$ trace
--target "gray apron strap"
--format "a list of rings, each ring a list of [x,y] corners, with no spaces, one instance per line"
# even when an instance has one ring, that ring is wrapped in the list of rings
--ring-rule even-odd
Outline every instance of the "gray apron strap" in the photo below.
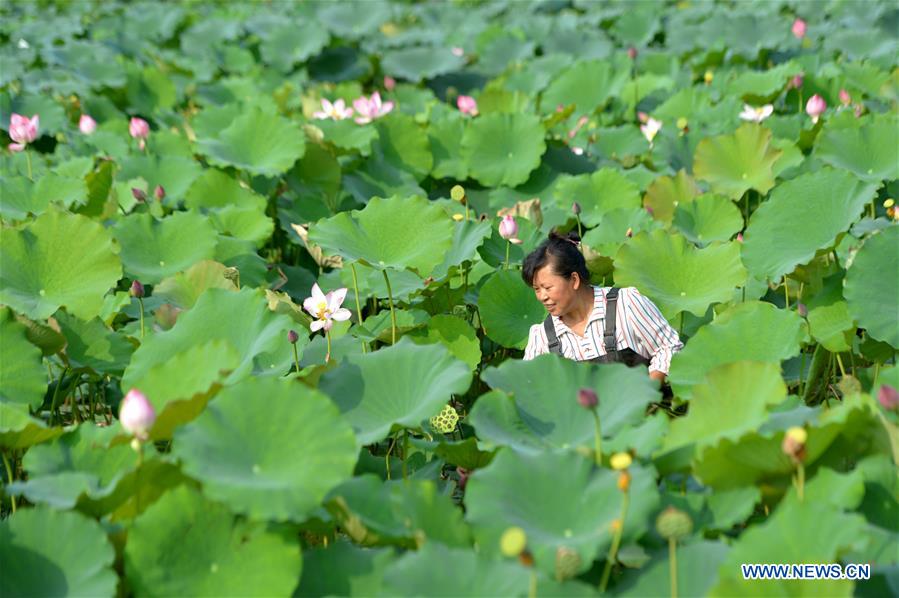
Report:
[[[612,286],[606,294],[606,304],[604,334],[604,347],[607,355],[611,358],[617,361],[617,343],[615,334],[617,313],[617,301],[619,289]]]
[[[549,346],[549,352],[562,356],[561,346],[552,321],[552,316],[548,314],[543,323]]]

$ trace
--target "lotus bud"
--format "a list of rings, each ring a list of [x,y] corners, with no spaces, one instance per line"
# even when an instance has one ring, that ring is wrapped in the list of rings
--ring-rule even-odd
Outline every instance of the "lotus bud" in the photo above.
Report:
[[[13,112],[10,117],[10,123],[8,129],[9,136],[18,146],[22,146],[18,150],[24,149],[24,146],[36,140],[38,136],[39,128],[39,115],[35,114],[31,119]]]
[[[714,74],[712,70],[707,70],[704,74],[703,78],[706,85],[710,85],[712,83],[714,76]]]
[[[849,106],[851,103],[851,97],[846,89],[840,89],[839,94],[839,100],[843,106]]]
[[[807,30],[807,25],[805,21],[800,18],[796,18],[793,23],[791,29],[792,33],[797,39],[801,39],[805,37]]]
[[[555,574],[557,581],[563,582],[576,576],[580,569],[582,562],[580,555],[576,550],[567,547],[561,546],[556,550],[555,565]]]
[[[797,312],[801,317],[806,318],[807,318],[808,314],[808,310],[806,305],[805,304],[800,302],[801,303],[797,303]]]
[[[572,207],[572,212],[576,215],[580,215],[582,211],[582,209],[579,203],[577,202],[573,202]]]
[[[650,206],[646,205],[645,208],[646,212],[651,216],[654,216],[654,209]]]
[[[503,555],[507,557],[515,557],[520,555],[526,548],[527,538],[525,531],[521,527],[513,526],[504,531],[500,539],[500,550]]]
[[[805,457],[805,445],[808,436],[806,430],[801,427],[790,427],[787,431],[782,442],[782,452],[792,460],[797,463],[803,461]]]
[[[827,106],[825,100],[819,95],[815,93],[808,101],[806,105],[806,113],[812,118],[813,122],[817,123],[818,119],[826,110]]]
[[[156,416],[154,408],[144,394],[135,389],[131,389],[125,396],[120,406],[119,419],[124,429],[142,442],[149,438],[149,432],[155,422]]]
[[[460,47],[452,47],[451,52],[454,56],[458,57],[462,57],[464,54],[464,49]]]
[[[498,229],[501,237],[507,240],[509,240],[517,237],[518,230],[518,226],[513,216],[509,215],[505,215],[499,225]]]
[[[587,388],[581,388],[578,392],[577,400],[580,406],[586,409],[591,410],[595,409],[599,403],[599,399],[597,394],[593,389]]]
[[[899,410],[899,393],[892,385],[883,384],[880,388],[878,394],[878,400],[884,409],[891,411]]]
[[[144,287],[140,281],[134,280],[131,285],[130,290],[130,295],[135,298],[143,298],[145,295],[145,291]]]
[[[656,521],[656,529],[660,536],[666,539],[672,539],[679,540],[691,535],[693,528],[693,522],[688,514],[672,506],[668,506],[658,517]]]
[[[157,185],[154,190],[154,196],[157,201],[161,201],[165,198],[166,194],[164,187],[161,185]]]
[[[630,454],[626,452],[619,452],[612,455],[610,459],[610,464],[613,469],[619,471],[627,469],[632,463],[632,458]]]
[[[625,470],[620,472],[617,481],[617,485],[618,489],[622,492],[627,492],[629,488],[631,480],[631,474]]]
[[[295,344],[299,341],[299,337],[298,333],[294,330],[289,330],[287,334],[287,337],[290,344]]]
[[[676,123],[676,127],[680,130],[685,131],[688,127],[688,121],[685,117],[681,117],[677,119]]]
[[[468,479],[471,473],[470,470],[461,467],[457,467],[456,471],[459,476],[458,486],[460,490],[464,490],[467,484]]]
[[[887,209],[892,208],[895,204],[895,202],[893,198],[887,198],[883,203],[883,207]]]
[[[384,88],[388,91],[394,90],[396,83],[395,79],[389,76],[384,76],[383,82]]]
[[[79,130],[85,135],[90,135],[96,130],[97,124],[95,120],[87,114],[82,114],[79,120]]]
[[[631,47],[627,49],[627,54],[630,60],[636,60],[638,53],[635,47]]]
[[[134,117],[130,119],[129,126],[129,132],[132,137],[138,139],[146,139],[150,132],[149,125],[146,121],[138,117]]]
[[[744,238],[742,233],[738,233],[736,238],[737,242],[742,243],[744,242]]]
[[[797,89],[801,88],[804,82],[804,78],[802,74],[797,74],[791,79],[788,87]]]
[[[146,193],[142,190],[138,188],[131,188],[131,191],[134,198],[136,200],[139,202],[146,202],[147,198]]]
[[[637,115],[639,122],[644,123],[648,121],[649,117],[647,113],[640,111],[637,114]]]
[[[474,116],[478,114],[478,108],[476,100],[473,97],[464,95],[458,96],[456,101],[458,109],[464,114],[468,114]]]
[[[466,196],[464,188],[460,185],[454,185],[450,191],[450,195],[452,200],[460,202],[464,204],[466,200]]]

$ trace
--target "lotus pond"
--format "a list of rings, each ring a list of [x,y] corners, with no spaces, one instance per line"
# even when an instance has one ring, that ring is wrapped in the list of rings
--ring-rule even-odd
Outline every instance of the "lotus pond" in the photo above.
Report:
[[[887,595],[899,593],[899,368],[899,268],[899,133],[896,4],[884,2],[599,2],[583,1],[371,2],[6,2],[0,5],[0,186],[0,446],[3,458],[0,516],[0,594],[98,596],[586,596]],[[521,261],[553,230],[579,230],[594,284],[635,287],[654,302],[685,342],[668,372],[680,418],[646,409],[662,395],[644,369],[579,363],[548,355],[522,360],[528,330],[546,314],[520,276]],[[870,563],[870,579],[743,580],[743,563]]]

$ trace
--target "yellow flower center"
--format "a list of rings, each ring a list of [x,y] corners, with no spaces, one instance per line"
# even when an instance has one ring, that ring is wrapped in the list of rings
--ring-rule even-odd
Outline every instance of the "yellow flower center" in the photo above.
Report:
[[[324,301],[320,301],[317,306],[317,319],[324,320],[328,314],[327,303]]]

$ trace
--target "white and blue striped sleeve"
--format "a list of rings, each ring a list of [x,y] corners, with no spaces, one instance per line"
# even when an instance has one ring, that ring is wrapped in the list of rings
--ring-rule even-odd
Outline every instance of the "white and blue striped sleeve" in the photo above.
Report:
[[[538,356],[549,352],[548,343],[545,331],[542,323],[531,326],[527,345],[523,357],[524,360],[531,360]]]
[[[683,348],[683,344],[680,340],[677,331],[673,329],[654,303],[635,288],[631,287],[621,290],[624,300],[625,315],[629,327],[643,351],[638,351],[650,358],[649,371],[659,371],[667,376],[673,354]]]

